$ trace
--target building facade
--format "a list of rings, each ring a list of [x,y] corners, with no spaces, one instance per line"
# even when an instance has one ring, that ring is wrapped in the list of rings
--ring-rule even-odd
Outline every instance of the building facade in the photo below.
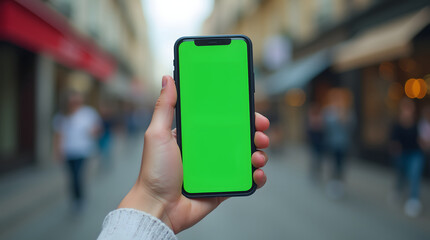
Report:
[[[0,76],[1,80],[0,147],[0,173],[6,173],[22,166],[33,165],[49,165],[52,160],[51,154],[52,138],[52,117],[59,109],[61,100],[65,92],[70,89],[80,91],[86,95],[88,104],[96,108],[106,99],[113,101],[123,101],[141,104],[147,96],[146,92],[151,92],[152,74],[150,66],[151,58],[148,49],[148,42],[145,21],[140,1],[98,0],[91,1],[53,0],[42,1],[24,0],[0,0]]]
[[[398,101],[407,95],[404,90],[406,81],[410,79],[422,79],[430,86],[428,59],[429,55],[429,1],[417,0],[410,1],[390,0],[328,0],[320,1],[274,0],[255,1],[251,0],[235,1],[217,0],[212,14],[205,23],[203,32],[207,34],[225,34],[236,33],[248,35],[254,43],[254,62],[256,71],[257,91],[263,96],[256,95],[256,108],[272,117],[276,129],[274,140],[301,141],[306,138],[306,115],[309,105],[316,103],[324,105],[328,91],[333,88],[342,88],[352,96],[352,107],[357,123],[354,132],[354,147],[357,153],[367,159],[384,162],[388,161],[387,149],[390,138],[390,127],[396,119]],[[415,98],[418,107],[429,104],[429,94],[419,99]]]

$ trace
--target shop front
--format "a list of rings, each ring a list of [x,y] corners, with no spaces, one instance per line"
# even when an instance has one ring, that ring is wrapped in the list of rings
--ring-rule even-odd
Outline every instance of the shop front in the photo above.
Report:
[[[51,141],[52,131],[51,122],[56,103],[59,98],[59,92],[63,85],[76,85],[89,88],[84,84],[100,85],[109,80],[116,70],[116,63],[113,57],[97,45],[94,41],[78,32],[66,18],[41,1],[23,0],[0,0],[0,93],[1,102],[0,125],[1,132],[0,143],[0,174],[10,171],[24,165],[32,164],[43,165],[51,161]],[[92,86],[88,89],[98,89]],[[97,94],[91,94],[92,98]]]
[[[428,93],[430,82],[430,64],[428,60],[430,56],[430,49],[428,45],[430,38],[429,32],[430,14],[428,7],[418,11],[386,22],[380,25],[364,31],[344,44],[338,49],[334,59],[334,68],[338,73],[343,85],[349,86],[357,102],[356,108],[358,127],[358,143],[361,156],[365,159],[390,164],[389,148],[392,125],[397,121],[399,100],[408,97],[413,99],[417,107],[417,117],[420,118],[420,112],[424,106],[430,104],[430,97]]]

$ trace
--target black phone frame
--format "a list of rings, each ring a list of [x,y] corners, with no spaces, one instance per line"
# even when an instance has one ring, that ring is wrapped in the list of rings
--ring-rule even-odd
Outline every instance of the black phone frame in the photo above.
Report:
[[[243,35],[218,35],[214,36],[188,36],[179,38],[174,45],[174,62],[173,60],[174,69],[173,73],[177,91],[176,116],[177,140],[178,145],[182,154],[181,127],[180,95],[179,60],[179,47],[182,42],[187,41],[193,41],[197,44],[206,45],[225,45],[230,44],[229,40],[240,38],[244,40],[247,44],[248,64],[248,80],[250,115],[251,125],[250,123],[251,145],[251,155],[256,151],[256,147],[254,143],[255,129],[255,110],[254,95],[255,91],[253,61],[252,41],[247,36]],[[250,189],[245,191],[221,192],[214,192],[192,193],[186,192],[182,183],[182,194],[189,198],[225,197],[240,196],[248,196],[254,193],[257,188],[257,185],[252,178],[252,185]],[[256,168],[252,165],[252,177]],[[196,43],[197,41],[201,43]]]

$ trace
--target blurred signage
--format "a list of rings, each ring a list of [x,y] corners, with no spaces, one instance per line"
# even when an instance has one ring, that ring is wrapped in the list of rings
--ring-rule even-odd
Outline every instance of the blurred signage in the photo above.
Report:
[[[69,24],[67,19],[47,6],[42,1],[22,0],[0,0],[0,40],[6,40],[31,51],[45,53],[50,55],[59,62],[69,67],[82,70],[89,73],[100,80],[107,80],[114,72],[116,68],[116,63],[110,55],[100,49],[94,42],[82,36]]]

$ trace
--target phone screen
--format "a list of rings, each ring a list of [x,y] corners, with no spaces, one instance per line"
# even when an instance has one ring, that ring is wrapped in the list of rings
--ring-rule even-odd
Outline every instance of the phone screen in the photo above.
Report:
[[[181,134],[181,141],[184,179],[183,188],[188,193],[212,193],[249,191],[253,186],[251,157],[252,151],[251,109],[248,52],[247,42],[241,38],[232,38],[228,45],[196,45],[194,40],[183,41],[178,48],[178,57]]]

